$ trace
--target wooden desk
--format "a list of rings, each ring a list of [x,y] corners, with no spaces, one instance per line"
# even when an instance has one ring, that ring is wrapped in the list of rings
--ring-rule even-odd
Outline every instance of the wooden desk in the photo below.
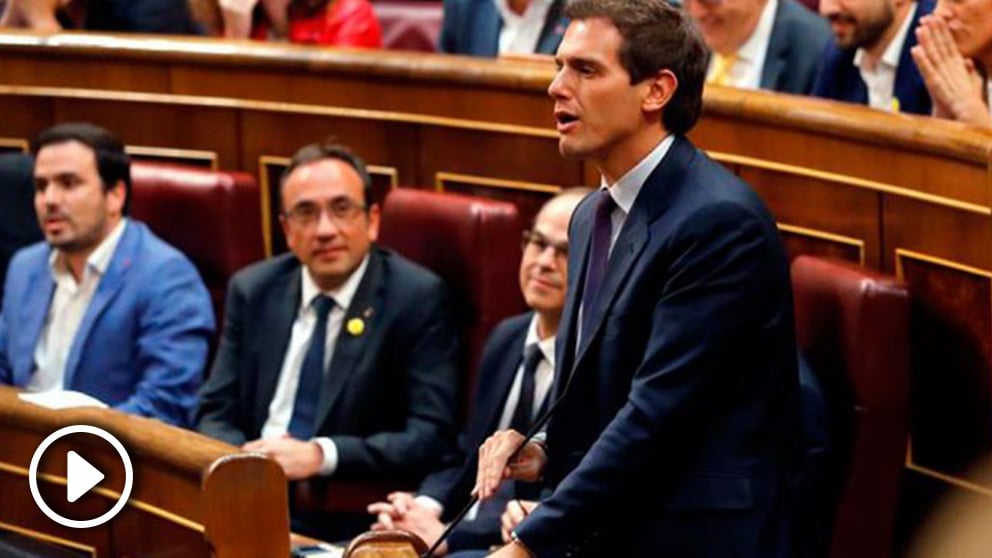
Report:
[[[257,454],[241,454],[236,448],[157,421],[101,409],[85,408],[54,411],[20,401],[15,390],[0,386],[0,510],[0,529],[79,550],[94,557],[161,556],[236,558],[248,556],[283,557],[289,556],[289,535],[286,480],[276,463]],[[134,467],[133,493],[121,513],[102,526],[79,530],[62,527],[43,515],[30,495],[27,469],[37,446],[50,434],[63,426],[89,424],[110,432],[125,446]],[[123,486],[123,479],[112,472],[121,468],[115,451],[95,437],[84,435],[56,443],[46,451],[39,467],[40,492],[65,496],[66,460],[58,457],[75,448],[108,477],[105,481],[77,502],[91,518],[117,500]]]
[[[464,191],[516,201],[527,213],[562,185],[597,182],[594,169],[559,157],[546,90],[554,70],[530,63],[391,52],[371,52],[181,39],[62,34],[45,39],[31,34],[0,32],[0,111],[5,117],[0,137],[16,146],[56,120],[87,119],[114,129],[132,146],[212,154],[221,167],[258,173],[263,189],[263,226],[272,231],[273,170],[300,145],[333,134],[396,179],[394,185]],[[713,157],[753,184],[774,212],[790,252],[837,256],[898,275],[909,283],[912,299],[913,416],[905,472],[903,533],[909,533],[937,495],[949,489],[992,499],[992,483],[967,472],[967,465],[992,448],[992,222],[992,133],[929,118],[891,114],[818,100],[714,87],[706,91],[704,117],[690,137]]]

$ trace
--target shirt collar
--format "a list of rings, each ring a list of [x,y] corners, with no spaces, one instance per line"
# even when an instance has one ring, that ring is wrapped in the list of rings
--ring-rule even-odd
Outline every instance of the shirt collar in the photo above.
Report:
[[[649,176],[662,160],[674,142],[674,136],[669,134],[650,152],[611,187],[606,182],[605,177],[601,178],[601,188],[609,190],[612,197],[619,208],[623,210],[628,215],[641,189]]]
[[[552,0],[532,0],[525,9],[523,14],[518,14],[511,9],[509,5],[509,0],[492,0],[499,11],[503,24],[509,26],[518,23],[535,16],[534,13],[540,10],[546,12]]]
[[[777,10],[778,0],[768,0],[762,11],[757,25],[754,32],[751,35],[741,46],[736,53],[739,60],[749,63],[755,63],[762,57],[761,53],[767,50],[768,45],[774,25],[775,14]]]
[[[897,33],[888,44],[879,62],[880,64],[892,69],[896,69],[899,63],[903,46],[911,26],[916,7],[915,2],[913,6],[908,10],[900,27]],[[860,69],[865,69],[867,72],[866,51],[862,48],[858,48],[853,59],[853,64]]]
[[[530,347],[537,345],[544,358],[551,366],[553,370],[555,366],[555,344],[556,336],[552,335],[542,340],[538,337],[538,316],[535,312],[529,326],[524,346],[524,352],[525,356]]]
[[[339,288],[330,291],[322,292],[312,279],[309,270],[305,266],[301,274],[302,290],[300,312],[303,313],[308,309],[316,297],[322,294],[333,299],[337,305],[346,310],[348,309],[367,268],[369,260],[369,254],[367,253],[358,267]]]
[[[94,271],[100,276],[104,275],[109,266],[127,224],[128,219],[124,216],[111,231],[90,254],[87,259],[86,268]],[[53,249],[49,256],[49,265],[54,276],[67,272],[61,250]]]

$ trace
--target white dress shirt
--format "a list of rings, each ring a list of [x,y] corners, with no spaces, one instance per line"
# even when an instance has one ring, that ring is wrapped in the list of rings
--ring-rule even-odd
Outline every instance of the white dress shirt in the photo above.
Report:
[[[524,362],[531,347],[537,346],[543,357],[535,370],[535,385],[534,398],[532,404],[532,420],[537,417],[545,398],[549,395],[553,380],[555,363],[555,342],[556,336],[550,336],[542,340],[538,333],[538,317],[535,313],[530,323],[521,355],[521,361],[517,368],[513,382],[507,395],[496,430],[508,430],[519,400],[524,368]],[[440,517],[444,510],[443,505],[432,497],[420,495],[416,499],[420,504],[436,511]],[[478,512],[478,503],[466,515],[466,521],[474,520]]]
[[[54,391],[64,389],[67,360],[83,318],[111,261],[127,224],[127,219],[123,218],[88,257],[80,281],[76,281],[65,262],[64,255],[57,248],[51,251],[49,262],[55,288],[44,326],[34,353],[36,370],[25,387],[27,391]]]
[[[327,292],[321,292],[304,266],[301,273],[301,301],[297,316],[292,326],[291,335],[274,395],[269,407],[268,417],[261,431],[261,438],[266,439],[280,438],[287,434],[292,415],[302,365],[310,344],[310,340],[316,325],[316,311],[312,304],[315,298],[322,294],[333,299],[335,303],[328,317],[324,356],[324,374],[332,359],[337,340],[348,308],[367,269],[369,256],[367,254],[360,265],[338,289]],[[322,448],[324,458],[319,474],[330,475],[337,469],[338,455],[336,446],[330,438],[318,437],[313,440]]]
[[[738,50],[736,54],[737,58],[728,73],[726,85],[744,89],[754,90],[759,89],[763,69],[775,20],[775,15],[778,5],[778,0],[768,0],[760,16],[754,31]],[[716,68],[712,58],[707,73],[707,78],[710,79]]]
[[[553,0],[532,0],[525,9],[523,14],[518,14],[509,7],[509,0],[493,0],[502,20],[498,50],[500,54],[513,53],[531,54],[536,52],[542,30]]]
[[[894,112],[899,112],[899,103],[895,96],[894,87],[902,50],[909,31],[916,8],[915,3],[906,13],[898,32],[889,43],[881,57],[873,66],[870,62],[869,58],[864,49],[860,48],[855,53],[853,64],[857,67],[868,92],[868,105],[874,108]]]

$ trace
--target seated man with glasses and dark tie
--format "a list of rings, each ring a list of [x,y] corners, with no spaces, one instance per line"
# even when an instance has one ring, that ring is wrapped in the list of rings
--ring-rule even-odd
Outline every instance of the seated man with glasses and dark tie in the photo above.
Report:
[[[342,146],[311,144],[297,151],[281,179],[281,223],[291,252],[242,269],[231,281],[227,296],[224,329],[212,371],[201,393],[197,428],[204,434],[274,458],[291,481],[320,476],[343,480],[380,480],[417,482],[437,466],[454,441],[457,335],[447,309],[443,281],[427,270],[376,244],[381,208],[370,202],[371,180],[361,159]],[[368,526],[366,514],[306,512],[293,508],[293,531],[328,540],[348,539]]]
[[[419,494],[393,493],[388,502],[374,503],[368,510],[378,517],[373,529],[399,528],[413,532],[432,545],[446,528],[443,522],[451,519],[468,501],[475,478],[477,448],[492,432],[509,428],[526,433],[535,418],[546,408],[554,373],[555,339],[564,302],[567,280],[568,223],[577,203],[592,190],[574,187],[555,196],[542,207],[531,230],[525,232],[519,273],[520,287],[525,300],[532,311],[507,319],[494,329],[483,352],[470,420],[459,438],[459,450],[420,485]],[[473,509],[436,554],[463,557],[484,555],[490,546],[502,543],[501,518],[510,524],[534,508],[541,486],[535,483],[506,483],[496,497]]]

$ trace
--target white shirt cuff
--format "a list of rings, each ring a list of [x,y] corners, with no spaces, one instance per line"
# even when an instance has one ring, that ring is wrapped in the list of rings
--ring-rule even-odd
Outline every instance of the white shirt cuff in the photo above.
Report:
[[[444,507],[439,501],[429,496],[423,495],[419,495],[413,500],[422,507],[434,513],[440,518],[443,513]]]
[[[329,437],[319,437],[312,440],[321,448],[323,455],[323,461],[320,469],[318,473],[322,476],[330,476],[336,471],[338,464],[338,452],[335,444]]]

